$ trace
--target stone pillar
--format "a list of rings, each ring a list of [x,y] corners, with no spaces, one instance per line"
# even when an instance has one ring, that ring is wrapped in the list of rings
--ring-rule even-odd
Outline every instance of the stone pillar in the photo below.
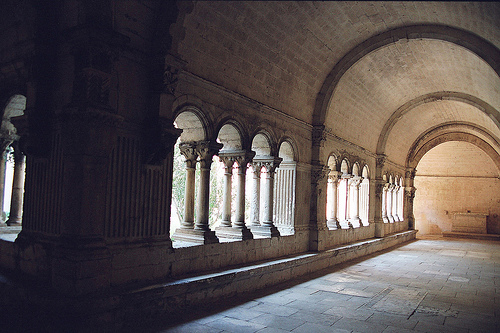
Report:
[[[341,177],[345,180],[346,184],[345,189],[346,187],[345,196],[345,217],[344,224],[346,224],[347,228],[353,228],[353,226],[350,220],[351,220],[350,203],[350,189],[349,191],[350,184],[350,180],[352,176],[347,174],[345,174]]]
[[[266,180],[263,193],[263,220],[260,227],[256,226],[251,229],[253,234],[262,237],[275,237],[281,235],[274,223],[273,218],[274,196],[274,180],[275,172],[282,160],[281,158],[271,157],[255,157],[253,161],[266,168]]]
[[[400,217],[398,215],[399,200],[398,195],[400,187],[398,185],[394,185],[393,194],[393,200],[392,198],[393,206],[393,215],[395,223],[400,221]]]
[[[382,154],[378,154],[376,158],[375,179],[372,181],[370,181],[370,185],[373,184],[374,189],[374,193],[373,202],[369,207],[373,207],[373,211],[375,228],[375,237],[384,237],[385,233],[385,227],[384,222],[387,222],[384,218],[384,211],[385,207],[384,196],[384,192],[385,182],[383,178],[383,171],[386,160],[386,156]]]
[[[337,171],[330,171],[328,178],[328,192],[329,190],[331,200],[330,201],[329,217],[327,221],[327,226],[329,230],[334,230],[341,229],[341,226],[338,220],[337,215],[338,197],[337,199],[338,189],[338,183],[341,173]]]
[[[0,161],[0,223],[5,221],[6,217],[3,210],[4,201],[5,183],[6,170],[7,154],[6,150],[4,150],[1,156]]]
[[[20,150],[17,144],[14,148],[14,170],[12,190],[10,210],[9,218],[6,222],[7,226],[17,225],[21,225],[23,209],[23,201],[24,191],[25,175],[26,157]]]
[[[388,205],[387,202],[387,197],[388,189],[390,184],[389,183],[385,183],[383,186],[382,199],[382,218],[384,223],[389,223],[389,220],[387,212]]]
[[[405,181],[405,192],[403,209],[404,213],[404,218],[408,223],[408,230],[415,230],[415,222],[413,212],[413,203],[414,201],[416,188],[414,186],[414,181],[416,169],[412,168],[408,168],[406,172]]]
[[[189,143],[180,143],[179,148],[181,152],[186,159],[185,161],[186,165],[186,178],[185,189],[184,212],[184,219],[181,223],[181,229],[193,229],[194,225],[194,210],[195,188],[195,172],[197,160],[196,145],[193,143]]]
[[[231,227],[231,204],[232,198],[231,194],[232,190],[232,172],[233,168],[234,160],[226,158],[221,158],[224,164],[225,168],[224,178],[223,201],[223,213],[221,222],[220,227]]]
[[[389,222],[390,223],[394,223],[395,221],[393,214],[393,198],[394,184],[389,184],[389,185],[388,189],[386,193],[387,193],[387,215]]]
[[[250,216],[251,220],[251,227],[260,226],[260,187],[261,163],[252,163],[253,169],[253,180],[254,184],[251,203],[251,212]]]
[[[351,199],[352,205],[351,209],[352,211],[352,215],[350,221],[352,226],[356,228],[361,226],[361,222],[359,216],[359,189],[362,179],[361,177],[357,176],[354,177],[350,179],[350,187],[352,192]]]
[[[230,228],[225,220],[228,206],[230,207],[231,194],[230,187],[230,183],[228,184],[228,180],[227,169],[226,172],[226,177],[224,199],[224,212],[223,223],[216,229],[216,233],[219,238],[226,238],[242,240],[252,239],[253,235],[252,234],[245,224],[245,194],[246,172],[248,164],[255,154],[255,152],[237,151],[230,151],[226,152],[222,152],[218,155],[224,160],[238,162],[238,178],[236,198],[236,205],[235,220]]]

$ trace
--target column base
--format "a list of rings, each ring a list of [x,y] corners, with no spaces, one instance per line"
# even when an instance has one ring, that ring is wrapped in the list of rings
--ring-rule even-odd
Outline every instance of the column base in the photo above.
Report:
[[[389,221],[388,217],[384,217],[382,218],[383,222],[384,223],[389,223]]]
[[[253,235],[251,231],[246,227],[217,227],[215,231],[215,234],[220,238],[227,238],[235,240],[244,240],[253,239]]]
[[[389,223],[394,223],[395,221],[393,217],[392,216],[388,216]]]
[[[194,243],[199,244],[208,244],[219,243],[219,240],[216,235],[214,231],[210,230],[189,229],[185,229],[177,228],[172,237],[172,238],[176,240]]]
[[[22,225],[21,220],[22,219],[11,219],[9,218],[5,223],[9,226],[20,226]]]
[[[260,225],[262,226],[251,226],[251,231],[254,236],[258,236],[260,238],[269,238],[276,237],[280,236],[280,233],[276,226],[272,225],[273,226],[264,226]]]
[[[353,228],[359,228],[361,225],[361,220],[358,218],[354,218],[349,221]]]
[[[342,228],[339,221],[337,219],[327,220],[327,226],[329,230],[335,230],[342,229]]]

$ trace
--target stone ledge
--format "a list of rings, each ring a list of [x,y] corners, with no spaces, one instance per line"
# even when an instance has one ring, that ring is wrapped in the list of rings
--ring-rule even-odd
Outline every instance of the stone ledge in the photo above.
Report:
[[[469,239],[490,240],[500,241],[500,235],[496,234],[485,234],[473,233],[453,232],[444,232],[442,233],[443,237],[462,238]]]

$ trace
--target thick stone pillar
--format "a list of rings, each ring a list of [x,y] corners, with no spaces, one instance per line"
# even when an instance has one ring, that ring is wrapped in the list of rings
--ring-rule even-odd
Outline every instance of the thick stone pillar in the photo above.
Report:
[[[260,226],[260,192],[261,172],[261,168],[262,168],[260,163],[256,163],[252,163],[253,169],[253,190],[250,209],[251,209],[250,217],[252,222],[250,223],[251,227]]]
[[[329,197],[331,198],[330,202],[329,213],[329,217],[327,221],[327,226],[329,230],[334,230],[341,229],[341,226],[339,222],[337,217],[338,199],[337,197],[338,193],[338,183],[341,173],[337,171],[330,171],[328,178],[328,185]]]
[[[351,217],[350,221],[352,226],[355,228],[357,228],[361,226],[361,222],[359,216],[359,189],[362,179],[361,177],[356,176],[350,179],[350,187],[352,195],[351,196]]]
[[[14,170],[12,190],[10,210],[9,218],[6,222],[7,226],[17,225],[21,225],[22,219],[25,176],[26,156],[22,153],[17,144],[14,148]]]
[[[224,211],[223,222],[216,230],[216,235],[220,238],[226,238],[242,240],[252,239],[253,235],[252,234],[245,224],[245,192],[246,174],[247,166],[255,154],[255,152],[237,151],[230,151],[226,152],[221,152],[219,155],[223,161],[228,161],[227,165],[232,165],[235,161],[238,165],[236,202],[235,219],[230,228],[225,220],[227,218],[226,209],[230,207],[231,193],[229,180],[227,171],[226,173],[224,200]]]
[[[386,159],[385,155],[379,154],[376,159],[375,179],[369,183],[374,185],[374,199],[373,206],[371,205],[369,206],[374,208],[373,209],[375,229],[375,237],[384,237],[385,233],[385,228],[384,223],[387,221],[384,219],[385,201],[385,192],[384,190],[386,182],[383,178],[383,168],[385,164]]]
[[[262,237],[275,237],[281,235],[274,223],[273,218],[274,196],[274,178],[276,169],[282,160],[281,158],[271,157],[255,157],[254,162],[258,163],[266,168],[266,180],[263,193],[263,219],[260,226],[256,226],[251,229],[253,234]]]
[[[405,192],[403,209],[404,213],[404,218],[408,223],[408,230],[415,230],[415,223],[413,211],[413,206],[415,195],[416,188],[414,186],[414,181],[416,169],[412,168],[408,168],[406,172],[405,181]]]

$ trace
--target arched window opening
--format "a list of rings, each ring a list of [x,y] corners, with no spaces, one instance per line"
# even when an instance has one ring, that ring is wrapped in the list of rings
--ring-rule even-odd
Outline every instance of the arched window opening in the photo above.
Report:
[[[348,206],[350,211],[349,212],[349,217],[350,215],[349,221],[352,227],[357,228],[362,226],[361,221],[359,216],[360,212],[359,208],[360,206],[360,189],[362,178],[360,175],[359,163],[354,163],[351,178],[349,179],[348,186],[349,186],[348,193],[349,191],[348,198],[349,202]]]
[[[217,214],[219,206],[215,200],[218,188],[210,185],[210,180],[213,179],[212,174],[218,172],[213,162],[215,156],[223,145],[208,141],[205,128],[200,118],[194,110],[187,110],[179,114],[174,121],[174,125],[183,131],[174,148],[174,158],[171,217],[171,236],[174,243],[184,242],[208,244],[219,242],[214,232],[210,228],[210,221],[212,216]]]
[[[327,226],[329,230],[336,230],[341,228],[338,217],[338,187],[341,173],[337,171],[337,159],[334,155],[330,155],[328,159],[327,164],[330,170],[328,175],[327,200],[326,212],[327,220]]]
[[[384,223],[389,223],[389,221],[387,211],[388,206],[387,205],[387,194],[389,186],[387,174],[386,176],[384,173],[383,177],[383,181],[382,198],[382,218]]]
[[[26,107],[26,97],[22,95],[14,95],[8,101],[3,111],[3,115],[0,132],[0,148],[1,152],[0,173],[0,201],[2,209],[1,214],[1,220],[6,222],[7,226],[16,226],[22,224],[24,193],[26,157],[19,147],[19,136],[15,127],[12,123],[10,119],[24,115],[24,111]]]
[[[338,217],[341,228],[345,229],[353,227],[350,221],[349,192],[349,181],[352,176],[349,172],[349,163],[345,158],[341,163],[341,179],[339,183],[338,190],[338,208],[337,210],[339,214]]]
[[[245,221],[248,214],[249,203],[246,197],[246,188],[247,172],[248,166],[255,154],[254,152],[244,150],[240,132],[236,126],[228,122],[222,126],[218,133],[217,140],[223,147],[219,154],[219,158],[224,168],[224,176],[222,198],[222,214],[219,225],[215,230],[217,235],[221,241],[244,240],[253,238],[252,234],[246,225]]]
[[[362,173],[362,179],[359,196],[360,198],[360,217],[362,225],[365,226],[369,225],[369,190],[370,186],[369,171],[368,166],[364,165]]]
[[[280,144],[278,155],[282,160],[279,166],[276,170],[274,192],[274,218],[275,224],[281,235],[290,235],[294,234],[295,200],[296,174],[297,164],[293,147],[289,142],[285,141]]]
[[[404,193],[405,191],[403,181],[403,177],[400,177],[399,180],[399,188],[397,197],[398,203],[398,211],[397,216],[398,214],[399,221],[404,221],[404,216],[403,212],[404,212],[403,208],[404,202]]]
[[[275,225],[274,202],[276,196],[275,187],[276,170],[279,166],[282,159],[272,156],[270,141],[264,134],[258,133],[252,141],[252,151],[256,152],[251,164],[254,170],[253,177],[252,186],[250,190],[252,194],[251,207],[252,220],[250,225],[252,232],[256,238],[265,237],[272,237],[280,235],[279,231]]]
[[[393,196],[394,188],[394,179],[392,175],[389,175],[388,182],[388,184],[386,194],[386,204],[387,216],[389,223],[394,223],[395,221],[393,214],[394,200]]]

